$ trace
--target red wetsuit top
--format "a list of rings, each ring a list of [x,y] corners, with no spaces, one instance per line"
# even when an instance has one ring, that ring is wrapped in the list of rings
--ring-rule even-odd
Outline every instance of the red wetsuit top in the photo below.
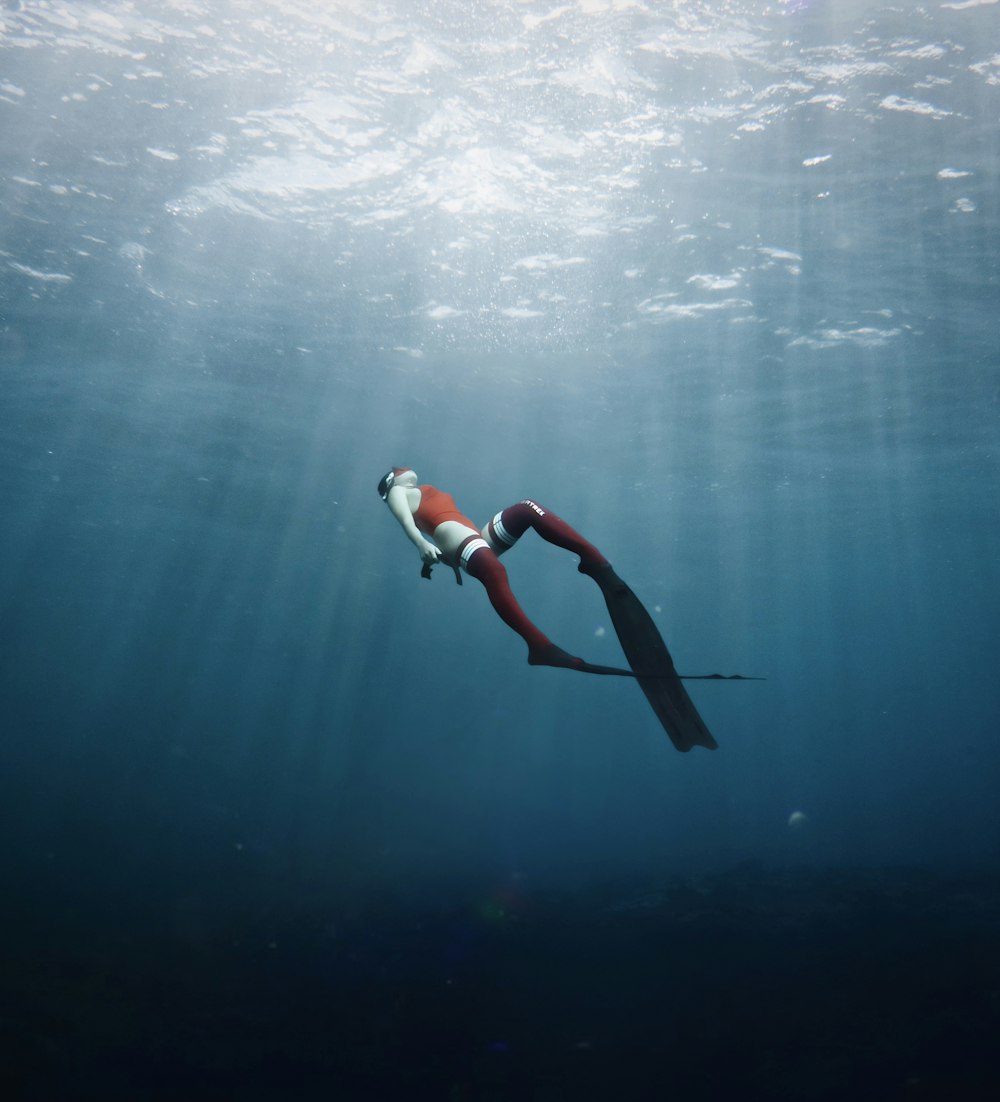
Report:
[[[432,536],[437,526],[446,521],[455,521],[469,528],[474,532],[480,531],[471,520],[459,512],[452,496],[429,485],[422,485],[418,487],[421,492],[421,503],[414,515],[416,526],[424,535]]]

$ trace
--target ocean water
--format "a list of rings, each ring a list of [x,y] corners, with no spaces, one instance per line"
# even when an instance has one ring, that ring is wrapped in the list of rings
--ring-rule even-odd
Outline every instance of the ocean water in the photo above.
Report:
[[[3,1072],[8,1098],[57,1099],[780,1099],[993,1098],[1000,1076],[991,1046],[1000,1022],[1000,695],[995,666],[1000,604],[1000,4],[995,2],[540,0],[219,0],[6,0],[0,8],[0,744],[4,937]],[[497,619],[477,582],[437,569],[431,582],[374,489],[387,467],[405,463],[480,522],[527,495],[566,518],[601,549],[648,607],[683,673],[740,672],[766,681],[688,683],[720,749],[677,755],[633,683],[526,666],[523,643]],[[569,555],[528,534],[504,561],[523,608],[558,644],[599,664],[623,662],[600,595]]]

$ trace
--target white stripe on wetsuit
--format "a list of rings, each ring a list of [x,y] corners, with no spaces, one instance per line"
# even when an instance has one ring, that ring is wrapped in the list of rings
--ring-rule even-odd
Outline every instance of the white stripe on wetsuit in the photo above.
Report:
[[[468,562],[472,555],[481,548],[485,548],[490,549],[488,543],[482,538],[478,536],[468,540],[463,546],[460,553],[460,560],[461,566],[468,571]]]
[[[508,548],[513,547],[519,537],[511,535],[505,528],[502,522],[502,510],[493,519],[490,523],[490,532],[499,542]]]

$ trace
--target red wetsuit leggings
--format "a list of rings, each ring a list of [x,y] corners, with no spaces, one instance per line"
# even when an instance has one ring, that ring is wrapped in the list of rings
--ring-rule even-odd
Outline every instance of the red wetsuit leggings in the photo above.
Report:
[[[603,555],[562,519],[528,499],[501,511],[488,524],[485,533],[492,547],[480,545],[466,561],[466,572],[482,583],[494,608],[507,625],[523,637],[529,648],[529,658],[552,646],[550,640],[525,615],[509,586],[507,572],[496,555],[512,546],[528,528],[533,528],[544,540],[579,555],[581,559],[579,570],[584,573],[607,562]]]

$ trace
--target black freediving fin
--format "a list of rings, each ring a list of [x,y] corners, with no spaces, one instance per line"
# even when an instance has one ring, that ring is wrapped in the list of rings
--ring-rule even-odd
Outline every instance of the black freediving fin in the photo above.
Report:
[[[530,654],[528,661],[529,665],[544,666],[568,669],[583,673],[627,677],[638,679],[639,675],[633,670],[590,663],[567,652],[553,643],[549,646]],[[763,681],[767,678],[737,674],[726,675],[719,673],[700,675],[686,675],[673,673],[667,676],[675,676],[682,680],[746,680]],[[658,674],[651,677],[663,676]]]
[[[764,677],[738,674],[724,675],[720,673],[715,673],[704,675],[686,675],[678,674],[677,676],[682,680],[746,680],[763,681],[768,679]]]
[[[677,750],[686,752],[696,745],[715,750],[718,745],[698,713],[680,680],[667,647],[649,613],[629,587],[619,578],[608,563],[580,571],[592,577],[601,588],[612,622],[627,660],[651,706]]]
[[[578,672],[601,675],[620,676],[635,678],[636,674],[631,670],[592,664],[570,654],[551,642],[548,646],[529,653],[528,664],[535,666],[546,666],[573,670]]]

